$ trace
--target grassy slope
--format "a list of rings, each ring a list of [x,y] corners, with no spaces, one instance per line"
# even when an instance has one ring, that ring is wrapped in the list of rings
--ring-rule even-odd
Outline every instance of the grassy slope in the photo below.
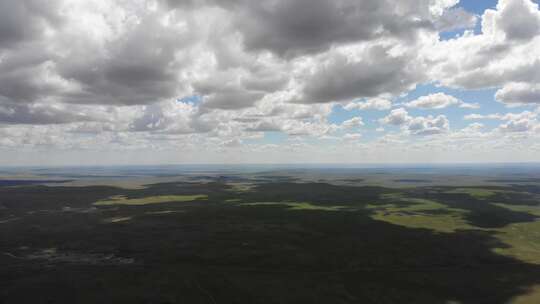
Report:
[[[153,196],[140,198],[136,198],[130,199],[125,196],[113,196],[106,200],[101,200],[94,203],[93,205],[98,206],[123,205],[144,205],[164,203],[171,202],[189,202],[191,201],[207,199],[207,195],[166,195],[162,196]]]
[[[405,198],[399,195],[385,196],[386,200],[397,202],[406,202],[411,204],[405,206],[396,204],[366,205],[367,208],[374,210],[373,219],[413,228],[424,228],[433,230],[439,233],[450,233],[467,229],[487,231],[493,232],[495,236],[507,246],[503,248],[495,248],[494,251],[500,254],[514,257],[529,263],[540,264],[540,222],[513,223],[504,227],[490,229],[477,227],[467,222],[463,217],[468,211],[448,207],[432,200],[412,198]],[[459,188],[448,192],[455,193],[466,193],[476,198],[485,198],[496,194],[492,190],[477,188]],[[540,216],[540,210],[538,206],[527,206],[503,204],[494,204],[514,211],[525,212]],[[441,212],[433,214],[434,210]]]

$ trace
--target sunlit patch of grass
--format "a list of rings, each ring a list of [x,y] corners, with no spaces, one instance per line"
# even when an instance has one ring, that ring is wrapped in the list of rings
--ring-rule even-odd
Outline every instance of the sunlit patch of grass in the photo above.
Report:
[[[459,229],[471,229],[475,227],[469,225],[461,216],[453,214],[445,215],[423,215],[417,214],[413,215],[405,214],[387,214],[387,213],[378,211],[372,218],[378,220],[385,221],[390,223],[412,228],[421,228],[430,229],[438,232],[449,233],[454,232]]]
[[[144,214],[153,215],[162,215],[167,214],[180,213],[185,211],[179,210],[164,210],[162,211],[155,211],[147,212]]]
[[[365,207],[372,209],[380,209],[400,211],[406,211],[413,212],[417,211],[421,212],[422,211],[437,210],[442,209],[459,212],[465,212],[465,210],[450,208],[445,205],[432,200],[425,199],[419,198],[407,198],[402,196],[392,195],[383,195],[383,199],[388,200],[389,198],[394,199],[394,203],[375,205],[377,204],[370,204]],[[408,206],[401,206],[401,203],[406,203]]]
[[[493,250],[500,254],[514,257],[529,263],[540,264],[540,221],[534,221],[536,222],[520,223],[514,223],[502,228],[497,229],[496,237],[510,247],[507,248],[497,248]],[[515,205],[496,203],[495,205],[514,211],[521,212],[526,212],[533,215],[540,216],[540,206]]]
[[[506,248],[497,248],[493,250],[500,254],[514,257],[529,263],[540,264],[540,221],[528,223],[517,223],[511,224],[503,228],[495,229],[496,233],[496,237],[510,247]]]
[[[93,205],[99,206],[122,205],[145,205],[162,203],[177,202],[187,202],[206,199],[208,198],[207,195],[176,195],[158,196],[154,196],[139,198],[130,199],[125,196],[120,195],[118,196],[113,196],[106,200],[97,201]]]
[[[384,195],[383,199],[391,199],[398,200],[393,204],[370,204],[365,207],[374,211],[372,218],[378,220],[385,221],[394,224],[414,228],[424,228],[433,230],[439,232],[449,233],[461,229],[470,229],[475,227],[469,225],[464,219],[462,215],[468,211],[459,209],[451,208],[432,200],[417,198],[404,198],[400,195]],[[438,213],[432,212],[438,210],[442,211]],[[403,206],[402,203],[406,203],[409,205]]]
[[[529,213],[533,215],[540,216],[540,206],[519,205],[514,205],[499,203],[494,203],[492,204],[503,208],[505,208],[514,211],[521,212],[525,212]]]
[[[533,287],[529,288],[527,292],[526,293],[513,298],[508,302],[511,304],[533,304],[540,303],[540,285],[534,285]]]
[[[231,188],[230,187],[230,191],[237,192],[248,192],[252,190],[252,189],[256,186],[250,183],[230,183],[228,184]]]
[[[375,212],[371,217],[376,220],[384,221],[389,223],[412,228],[421,228],[430,229],[439,232],[454,232],[459,229],[473,229],[475,227],[468,224],[462,217],[463,212],[457,212],[447,208],[441,208],[441,210],[448,213],[437,214],[425,213],[421,211],[435,210],[433,206],[426,206],[426,209],[422,209],[420,206],[400,208],[400,207],[385,205],[390,207],[375,210]]]
[[[242,202],[242,199],[234,198],[236,199],[228,199],[224,201],[227,203],[237,203]]]
[[[344,206],[326,206],[314,205],[310,203],[306,202],[257,202],[255,203],[250,203],[240,204],[243,206],[286,206],[288,210],[310,210],[331,211],[342,211],[348,208]]]
[[[378,220],[402,226],[413,228],[424,228],[443,233],[451,233],[461,229],[472,229],[493,232],[493,235],[504,244],[506,248],[493,248],[495,253],[515,258],[528,263],[540,264],[540,221],[521,223],[514,223],[501,228],[482,228],[471,226],[464,218],[468,211],[449,207],[434,201],[424,199],[412,198],[405,198],[399,195],[383,196],[384,200],[394,202],[386,204],[373,204],[365,206],[374,211],[372,218]],[[501,207],[520,212],[527,212],[531,214],[540,216],[540,207],[535,206],[500,204],[493,204]],[[412,203],[407,205],[403,206],[403,203]]]
[[[104,220],[105,222],[110,223],[117,223],[124,222],[132,220],[132,217],[114,217],[112,218],[108,218]]]
[[[436,201],[426,199],[405,197],[400,193],[391,193],[380,196],[384,201],[391,202],[387,204],[374,204],[366,205],[366,208],[373,210],[374,214],[370,217],[374,219],[406,227],[430,229],[439,232],[449,233],[461,229],[470,229],[475,227],[470,225],[464,220],[463,215],[468,212],[462,209],[450,208]]]

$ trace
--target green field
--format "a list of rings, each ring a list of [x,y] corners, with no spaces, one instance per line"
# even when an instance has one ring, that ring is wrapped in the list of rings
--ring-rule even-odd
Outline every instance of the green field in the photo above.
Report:
[[[174,202],[188,202],[207,199],[207,195],[170,195],[154,196],[139,198],[128,198],[125,196],[119,195],[121,196],[112,196],[105,200],[101,200],[94,203],[92,205],[99,206],[124,205],[134,205],[132,206],[143,205],[156,204]]]
[[[330,211],[339,211],[347,208],[344,206],[329,206],[315,205],[310,203],[304,202],[256,202],[254,203],[246,203],[241,206],[285,206],[289,210],[309,210]]]

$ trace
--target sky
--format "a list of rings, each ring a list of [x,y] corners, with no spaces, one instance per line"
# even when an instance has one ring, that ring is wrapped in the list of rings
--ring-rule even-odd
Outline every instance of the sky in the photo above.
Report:
[[[538,1],[526,0],[479,1],[475,0],[258,0],[133,0],[49,0],[0,0],[0,166],[21,165],[96,165],[212,163],[432,163],[477,162],[540,162],[540,14]]]

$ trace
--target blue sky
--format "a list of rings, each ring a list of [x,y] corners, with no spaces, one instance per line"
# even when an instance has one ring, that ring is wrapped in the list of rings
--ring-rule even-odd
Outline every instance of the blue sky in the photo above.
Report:
[[[466,10],[475,13],[473,14],[481,15],[487,9],[493,9],[497,6],[497,1],[495,0],[463,0],[459,2],[458,6],[462,7]]]
[[[491,114],[513,112],[521,112],[523,109],[509,109],[503,104],[495,101],[494,96],[497,89],[466,90],[454,89],[446,87],[436,86],[429,83],[424,85],[419,85],[405,96],[394,99],[395,104],[405,103],[413,100],[419,97],[440,92],[456,97],[466,102],[477,103],[480,105],[480,109],[463,109],[456,106],[438,110],[413,109],[408,112],[415,116],[419,116],[429,114],[433,115],[444,114],[451,120],[456,127],[464,127],[470,123],[462,118],[466,115],[474,113],[483,114]],[[379,126],[378,120],[384,117],[386,112],[374,110],[355,110],[347,111],[340,105],[336,105],[329,117],[329,122],[338,124],[344,121],[360,115],[364,120],[366,128],[363,130],[375,131]],[[497,123],[489,120],[485,122],[487,126],[495,127]]]
[[[436,110],[415,109],[409,110],[410,114],[416,116],[427,115],[437,115],[444,114],[451,122],[453,127],[458,128],[465,128],[471,122],[463,118],[468,114],[476,114],[485,115],[501,113],[513,113],[518,114],[524,110],[521,108],[508,108],[508,105],[495,101],[495,94],[498,88],[472,89],[463,89],[447,87],[437,84],[419,84],[411,91],[402,96],[398,96],[393,99],[395,108],[397,104],[406,103],[422,96],[441,92],[458,98],[466,102],[477,103],[481,106],[477,109],[467,109],[456,107],[452,107]],[[340,105],[336,105],[328,119],[332,123],[339,124],[360,114],[364,119],[365,126],[362,130],[365,139],[375,139],[380,133],[375,131],[380,125],[379,120],[385,116],[385,113],[377,110],[357,110],[347,111]],[[461,7],[470,12],[476,15],[481,16],[486,9],[496,9],[497,0],[481,1],[466,0],[460,1],[457,7]],[[462,35],[468,29],[461,29],[453,31],[440,32],[440,39],[443,40],[453,39]],[[486,128],[496,128],[499,124],[498,120],[491,119],[487,119],[482,121]],[[479,19],[474,28],[475,34],[481,34],[481,23]]]

